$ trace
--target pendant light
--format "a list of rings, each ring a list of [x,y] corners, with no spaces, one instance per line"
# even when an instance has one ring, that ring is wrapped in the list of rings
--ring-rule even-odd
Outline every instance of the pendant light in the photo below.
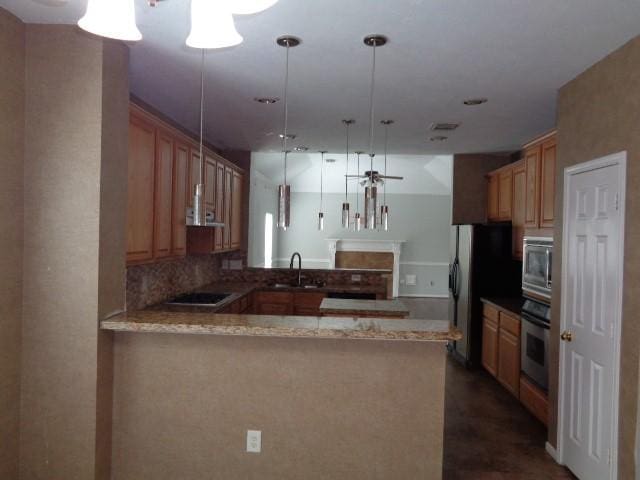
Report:
[[[369,141],[369,152],[371,167],[368,180],[365,189],[365,229],[376,229],[377,194],[377,187],[374,181],[373,160],[375,155],[373,147],[374,127],[374,103],[375,81],[376,59],[376,51],[377,47],[387,44],[387,37],[380,35],[368,35],[363,40],[365,44],[373,49],[371,78],[370,89],[370,103],[369,118],[370,122]]]
[[[224,3],[227,3],[232,13],[238,15],[246,15],[258,13],[267,9],[274,5],[279,0],[228,0]]]
[[[138,41],[142,39],[142,35],[136,25],[134,0],[88,0],[86,12],[84,16],[78,21],[78,26],[87,32],[104,37],[126,41]]]
[[[362,219],[359,210],[359,197],[360,193],[359,190],[360,182],[359,178],[360,174],[360,155],[366,152],[363,151],[356,151],[357,158],[356,185],[356,210],[354,224],[355,231],[361,231],[362,227]]]
[[[203,137],[204,115],[204,69],[205,51],[201,50],[201,73],[200,106],[200,121],[199,144],[198,182],[195,186],[193,201],[193,218],[192,222],[193,226],[206,226],[206,209],[204,203],[204,196],[203,169],[204,160],[203,157]]]
[[[237,32],[228,2],[217,0],[191,0],[191,30],[189,35],[186,40],[186,45],[193,48],[206,49],[213,49],[231,47],[239,44],[243,41],[243,37]]]
[[[289,69],[289,52],[290,48],[300,45],[300,39],[292,36],[283,36],[276,39],[278,45],[286,48],[286,60],[284,90],[284,120],[284,128],[282,136],[283,164],[283,184],[278,187],[278,211],[277,226],[285,231],[290,225],[290,187],[287,183],[287,157],[289,152],[287,149],[288,131],[288,91]]]
[[[323,232],[324,228],[324,224],[323,201],[323,179],[324,161],[324,157],[327,151],[320,151],[321,156],[320,181],[320,207],[318,217],[318,230]]]
[[[389,210],[388,206],[386,202],[386,181],[383,185],[383,203],[380,209],[380,218],[381,228],[385,231],[389,231]],[[382,120],[381,123],[385,128],[384,158],[384,176],[387,177],[387,165],[388,143],[388,127],[395,122],[392,120]]]
[[[350,119],[343,119],[342,122],[345,126],[346,134],[346,150],[345,163],[346,167],[345,174],[345,200],[342,206],[342,227],[346,229],[350,228],[350,206],[348,200],[348,185],[349,163],[349,130],[350,126],[354,124],[356,120]]]

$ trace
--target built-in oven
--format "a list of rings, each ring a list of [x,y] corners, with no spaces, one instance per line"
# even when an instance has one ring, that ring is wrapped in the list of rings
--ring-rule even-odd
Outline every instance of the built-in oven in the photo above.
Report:
[[[552,271],[553,241],[551,238],[532,237],[525,237],[523,249],[523,258],[522,289],[525,294],[531,294],[547,299],[551,299]]]
[[[544,390],[548,390],[549,354],[550,312],[550,306],[527,298],[523,306],[521,314],[521,370],[527,377]]]

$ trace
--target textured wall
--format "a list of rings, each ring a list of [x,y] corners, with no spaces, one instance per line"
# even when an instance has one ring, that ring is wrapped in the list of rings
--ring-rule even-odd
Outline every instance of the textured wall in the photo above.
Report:
[[[0,290],[2,297],[0,304],[0,478],[15,479],[18,475],[18,443],[20,388],[20,357],[22,301],[23,181],[24,113],[24,24],[0,7],[0,202]]]
[[[337,340],[240,338],[192,335],[122,333],[115,336],[114,435],[113,480],[274,479],[387,480],[440,479],[442,466],[445,347],[442,343],[380,342]],[[262,430],[262,454],[245,453],[246,429]]]
[[[124,300],[123,230],[124,226],[123,187],[126,183],[126,135],[128,90],[126,48],[116,44],[108,44],[71,26],[27,25],[26,41],[25,212],[24,277],[21,438],[20,468],[22,479],[45,478],[83,479],[109,477],[110,390],[111,386],[109,338],[98,334],[99,314],[123,307]]]
[[[558,108],[558,144],[555,216],[553,278],[561,278],[563,179],[563,168],[621,151],[627,151],[627,185],[624,287],[621,359],[619,444],[619,479],[634,479],[634,454],[638,388],[638,355],[640,340],[640,323],[637,313],[640,309],[640,271],[638,267],[640,263],[640,199],[640,93],[640,36],[604,59],[560,89]],[[557,402],[559,321],[552,322],[551,376],[550,395],[552,406]],[[561,282],[554,282],[552,313],[554,319],[560,319]],[[555,446],[557,431],[557,410],[552,408],[549,439]]]

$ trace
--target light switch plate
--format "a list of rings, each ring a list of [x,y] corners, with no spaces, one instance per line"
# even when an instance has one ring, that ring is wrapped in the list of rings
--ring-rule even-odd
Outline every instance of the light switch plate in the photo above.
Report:
[[[416,275],[411,274],[413,275],[406,275],[406,285],[416,286],[416,280],[417,282]]]
[[[247,433],[246,451],[252,453],[261,453],[261,431],[252,430],[248,430]]]

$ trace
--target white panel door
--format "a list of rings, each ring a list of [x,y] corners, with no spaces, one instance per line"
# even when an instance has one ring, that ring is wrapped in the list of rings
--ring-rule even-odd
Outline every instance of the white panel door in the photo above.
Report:
[[[606,165],[598,165],[592,169],[567,175],[565,197],[564,266],[565,283],[563,287],[562,350],[562,422],[563,462],[582,480],[601,480],[612,479],[616,429],[613,423],[618,420],[613,405],[617,404],[617,363],[616,346],[618,341],[622,258],[621,243],[623,217],[620,202],[623,185],[621,170],[625,167],[618,163]]]

